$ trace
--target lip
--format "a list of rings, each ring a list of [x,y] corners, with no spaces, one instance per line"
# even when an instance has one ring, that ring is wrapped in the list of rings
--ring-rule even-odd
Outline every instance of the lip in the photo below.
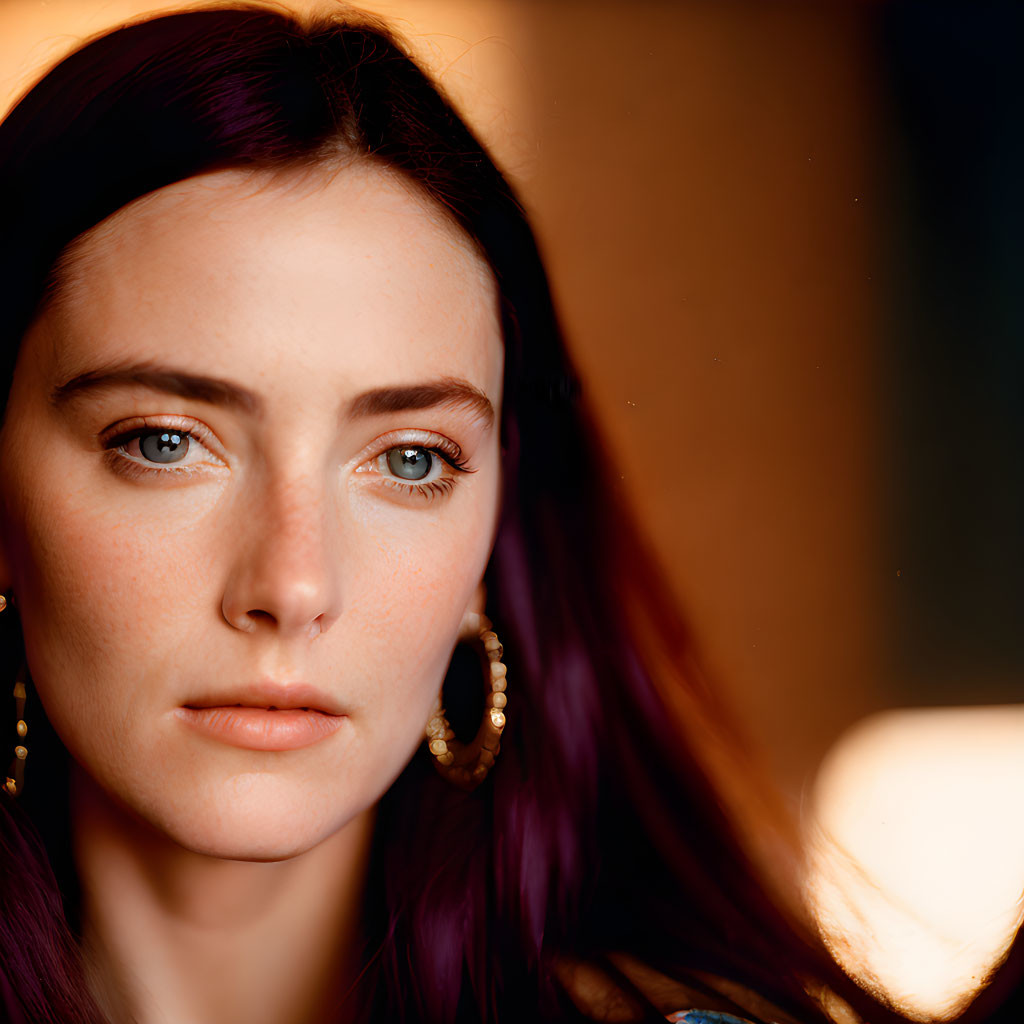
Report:
[[[269,680],[265,680],[244,687],[217,689],[187,701],[184,706],[197,709],[238,706],[253,708],[288,710],[295,709],[316,711],[326,715],[344,715],[344,709],[329,694],[302,682],[285,683]]]
[[[305,684],[283,684],[267,681],[233,692],[211,693],[192,700],[176,710],[179,719],[208,737],[242,748],[263,751],[283,751],[305,748],[323,740],[338,730],[346,717],[339,705],[325,693]]]

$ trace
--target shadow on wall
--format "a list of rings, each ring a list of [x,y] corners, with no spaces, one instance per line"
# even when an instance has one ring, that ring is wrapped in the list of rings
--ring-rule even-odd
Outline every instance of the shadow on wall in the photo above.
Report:
[[[1019,4],[893,3],[882,9],[880,41],[891,97],[886,151],[889,176],[889,213],[883,229],[887,310],[886,346],[892,359],[883,365],[890,444],[882,456],[888,471],[892,559],[902,569],[898,585],[890,590],[891,649],[902,698],[912,704],[1015,702],[1024,699],[1024,587],[1024,307],[1024,137],[1020,115],[1024,78],[1020,55],[1024,32],[1024,11]]]

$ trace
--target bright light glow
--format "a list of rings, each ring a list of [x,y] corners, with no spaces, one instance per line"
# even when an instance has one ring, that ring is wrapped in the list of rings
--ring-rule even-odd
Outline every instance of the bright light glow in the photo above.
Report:
[[[845,968],[865,986],[885,994],[912,1019],[950,1019],[964,1010],[1005,955],[1024,917],[1024,815],[1020,814],[1024,779],[1024,705],[895,711],[875,715],[858,724],[838,742],[822,766],[808,802],[805,827],[809,856],[807,881],[808,897],[825,939]]]

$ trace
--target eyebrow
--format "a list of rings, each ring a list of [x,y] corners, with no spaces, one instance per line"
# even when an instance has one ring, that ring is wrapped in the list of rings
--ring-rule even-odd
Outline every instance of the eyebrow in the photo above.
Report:
[[[413,385],[381,387],[364,392],[353,400],[348,411],[348,418],[353,419],[386,414],[401,411],[416,410],[442,406],[466,408],[472,415],[489,423],[493,422],[495,416],[493,406],[485,393],[465,380],[451,377],[444,377],[436,380]]]
[[[124,387],[139,386],[242,411],[256,418],[263,417],[265,406],[260,396],[238,384],[224,379],[195,374],[172,368],[149,365],[119,365],[82,373],[53,388],[50,397],[52,403],[59,408],[86,394]],[[492,403],[484,392],[469,382],[456,377],[443,377],[426,382],[374,388],[357,395],[347,408],[347,419],[360,419],[397,412],[440,407],[465,408],[474,416],[493,424],[495,415]]]
[[[63,384],[54,387],[50,395],[51,403],[60,409],[82,395],[126,387],[139,386],[224,407],[237,409],[259,418],[263,413],[263,401],[252,392],[227,380],[189,373],[173,369],[146,365],[114,366],[77,375]]]

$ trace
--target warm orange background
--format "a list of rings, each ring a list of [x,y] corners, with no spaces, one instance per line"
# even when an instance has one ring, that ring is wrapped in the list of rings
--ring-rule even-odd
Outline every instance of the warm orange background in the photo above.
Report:
[[[880,358],[872,282],[874,71],[866,35],[870,8],[861,4],[743,0],[686,3],[513,0],[398,0],[363,5],[394,18],[463,107],[519,186],[533,216],[585,387],[600,408],[626,488],[667,566],[712,668],[729,689],[752,736],[793,798],[839,731],[864,713],[888,703],[878,597],[896,583],[896,566],[883,565],[879,540],[875,375]],[[4,106],[45,66],[86,36],[134,13],[179,5],[112,0],[4,0],[0,10],[0,103]]]

